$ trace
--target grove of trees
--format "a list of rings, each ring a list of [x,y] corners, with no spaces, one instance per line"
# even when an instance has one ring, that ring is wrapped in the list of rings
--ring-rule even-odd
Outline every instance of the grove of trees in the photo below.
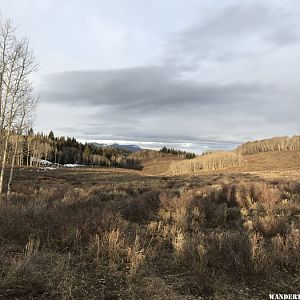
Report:
[[[33,90],[31,76],[37,69],[37,63],[27,39],[17,37],[15,28],[9,19],[0,18],[0,165],[0,194],[2,193],[4,185],[4,176],[7,169],[7,163],[10,162],[10,168],[7,192],[7,197],[9,197],[14,167],[18,152],[20,139],[23,133],[27,130],[31,123],[37,100],[33,95]]]
[[[108,166],[125,168],[140,169],[142,168],[139,160],[130,157],[131,153],[130,151],[123,149],[105,146],[106,147],[100,147],[92,143],[83,144],[79,142],[74,138],[66,137],[54,137],[52,130],[48,137],[44,137],[45,142],[50,146],[50,150],[40,158],[48,160],[53,163],[64,164],[82,164],[92,166]]]
[[[191,152],[184,151],[171,148],[167,148],[165,145],[164,147],[160,149],[160,152],[168,154],[176,155],[180,157],[178,158],[188,159],[192,159],[196,157],[196,154]]]
[[[82,164],[90,166],[108,166],[126,168],[141,169],[141,167],[139,159],[131,157],[131,152],[126,150],[110,147],[100,147],[94,144],[83,144],[79,142],[74,138],[66,137],[55,137],[52,131],[48,135],[41,133],[34,133],[32,129],[29,129],[25,134],[21,134],[14,132],[11,134],[8,145],[8,150],[7,162],[10,166],[14,156],[17,166],[39,166],[51,163],[58,166],[68,164]],[[15,148],[14,144],[17,139],[18,143]],[[13,150],[17,154],[11,155]]]
[[[175,161],[170,164],[169,171],[174,174],[178,174],[194,172],[200,171],[202,170],[207,171],[223,169],[227,167],[231,167],[241,165],[243,162],[242,156],[239,152],[234,150],[235,151],[218,151],[212,152],[208,154],[199,156],[197,158],[188,160],[180,161]]]
[[[237,148],[240,153],[244,154],[254,154],[260,152],[281,151],[287,151],[300,149],[300,136],[296,136],[290,137],[285,136],[283,137],[275,137],[268,139],[257,141],[252,142],[248,142],[242,145]]]

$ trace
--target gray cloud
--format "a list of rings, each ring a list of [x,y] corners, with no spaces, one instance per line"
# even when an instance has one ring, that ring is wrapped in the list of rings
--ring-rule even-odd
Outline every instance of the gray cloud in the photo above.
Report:
[[[271,90],[275,90],[274,86],[255,83],[250,83],[246,84],[237,82],[229,84],[211,83],[204,83],[194,80],[185,80],[176,78],[176,74],[171,74],[167,67],[146,66],[148,67],[141,67],[116,70],[98,71],[78,71],[61,73],[47,76],[44,87],[41,90],[41,98],[46,102],[80,105],[99,107],[103,106],[116,107],[121,110],[152,114],[156,111],[173,111],[177,109],[195,106],[204,108],[208,105],[220,106],[238,104],[245,102],[247,103],[251,98],[260,97]]]
[[[281,65],[288,58],[292,69],[294,61],[299,61],[299,57],[293,58],[289,53],[296,53],[299,40],[298,11],[284,10],[278,4],[272,5],[266,1],[237,1],[230,5],[224,5],[208,16],[204,16],[191,27],[169,36],[158,62],[128,68],[105,70],[80,70],[46,75],[40,85],[41,104],[50,106],[46,113],[55,111],[54,107],[68,107],[70,115],[75,115],[82,110],[85,114],[78,124],[58,126],[56,130],[88,140],[112,140],[135,141],[141,145],[145,142],[151,142],[152,148],[165,143],[169,145],[178,145],[182,148],[202,150],[206,149],[231,148],[249,139],[263,138],[274,135],[293,134],[299,130],[296,113],[300,110],[299,91],[295,85],[289,83],[289,78],[298,76],[291,76],[289,68],[286,74],[278,68],[274,77],[274,66]],[[66,120],[72,119],[64,114]]]
[[[177,64],[182,68],[195,68],[199,62],[204,60],[229,61],[244,58],[248,58],[252,55],[264,55],[286,45],[299,41],[299,33],[298,16],[293,14],[284,7],[276,5],[273,6],[266,2],[262,1],[242,1],[226,6],[223,10],[219,10],[212,16],[202,18],[197,24],[181,32],[175,34],[167,41],[166,46],[165,60]]]

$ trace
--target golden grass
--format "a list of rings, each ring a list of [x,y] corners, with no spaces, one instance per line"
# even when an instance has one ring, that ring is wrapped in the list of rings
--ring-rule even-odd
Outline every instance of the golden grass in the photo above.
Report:
[[[0,203],[0,298],[7,299],[224,299],[262,299],[272,292],[299,292],[300,260],[300,175],[300,151],[259,153],[244,156],[244,165],[224,169],[173,176],[164,172],[172,160],[168,157],[158,159],[154,162],[148,161],[144,171],[105,168],[42,170],[31,168],[17,169],[10,203]]]
[[[157,161],[148,161],[146,167],[142,173],[146,175],[165,175],[170,176],[178,174],[176,171],[177,166],[180,168],[185,165],[188,167],[184,168],[183,167],[184,175],[205,175],[225,173],[227,174],[232,173],[247,173],[257,175],[263,178],[270,179],[300,179],[300,150],[291,150],[293,151],[271,152],[265,152],[248,155],[243,155],[242,162],[241,164],[234,166],[230,165],[221,169],[213,170],[198,169],[198,170],[191,171],[190,165],[192,160],[176,160],[164,159]]]

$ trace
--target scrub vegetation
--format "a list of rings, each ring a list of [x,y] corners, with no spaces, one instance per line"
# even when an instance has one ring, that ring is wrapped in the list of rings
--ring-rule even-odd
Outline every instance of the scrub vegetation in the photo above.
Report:
[[[232,172],[177,176],[150,176],[140,171],[111,168],[95,169],[66,169],[44,170],[33,168],[17,168],[15,175],[15,183],[10,201],[1,203],[0,224],[0,297],[4,299],[261,299],[271,292],[298,292],[300,288],[299,274],[300,268],[300,184],[296,179],[263,179],[256,174]]]

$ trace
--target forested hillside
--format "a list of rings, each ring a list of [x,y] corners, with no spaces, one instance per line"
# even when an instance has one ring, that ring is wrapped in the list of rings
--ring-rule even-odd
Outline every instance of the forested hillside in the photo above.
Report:
[[[276,152],[293,151],[300,150],[300,136],[294,136],[292,137],[275,137],[268,139],[246,143],[241,145],[234,150],[230,151],[219,151],[203,153],[200,157],[186,161],[176,161],[171,163],[168,171],[173,174],[180,174],[192,172],[220,170],[222,169],[244,165],[245,161],[249,161],[248,155],[256,154],[266,152]],[[272,164],[276,164],[275,160]]]
[[[163,147],[160,151],[146,149],[136,152],[129,151],[123,148],[115,147],[115,145],[109,146],[105,145],[101,146],[95,143],[84,143],[79,142],[73,137],[56,137],[52,131],[48,134],[38,133],[34,133],[31,128],[26,134],[21,135],[15,132],[10,135],[7,159],[9,165],[14,157],[17,166],[39,166],[51,163],[57,165],[73,164],[91,166],[106,166],[126,168],[139,170],[143,168],[142,163],[146,161],[153,160],[157,158],[162,158],[166,156],[181,159],[188,159],[197,156],[193,153]]]
[[[196,154],[191,152],[183,151],[177,149],[169,148],[168,148],[164,146],[158,151],[156,150],[144,149],[140,151],[132,153],[130,157],[140,161],[143,162],[152,161],[160,158],[171,157],[174,159],[191,159],[196,157]]]
[[[13,157],[13,153],[16,152],[16,164],[19,166],[39,166],[48,162],[61,165],[68,164],[82,164],[90,166],[108,166],[128,168],[138,169],[142,168],[138,159],[128,156],[132,153],[126,150],[110,147],[99,147],[92,144],[85,144],[78,142],[75,138],[65,137],[55,137],[52,131],[47,135],[40,133],[34,133],[31,128],[25,135],[19,135],[15,133],[11,134],[9,142],[9,149],[10,151],[7,159],[9,164]]]

